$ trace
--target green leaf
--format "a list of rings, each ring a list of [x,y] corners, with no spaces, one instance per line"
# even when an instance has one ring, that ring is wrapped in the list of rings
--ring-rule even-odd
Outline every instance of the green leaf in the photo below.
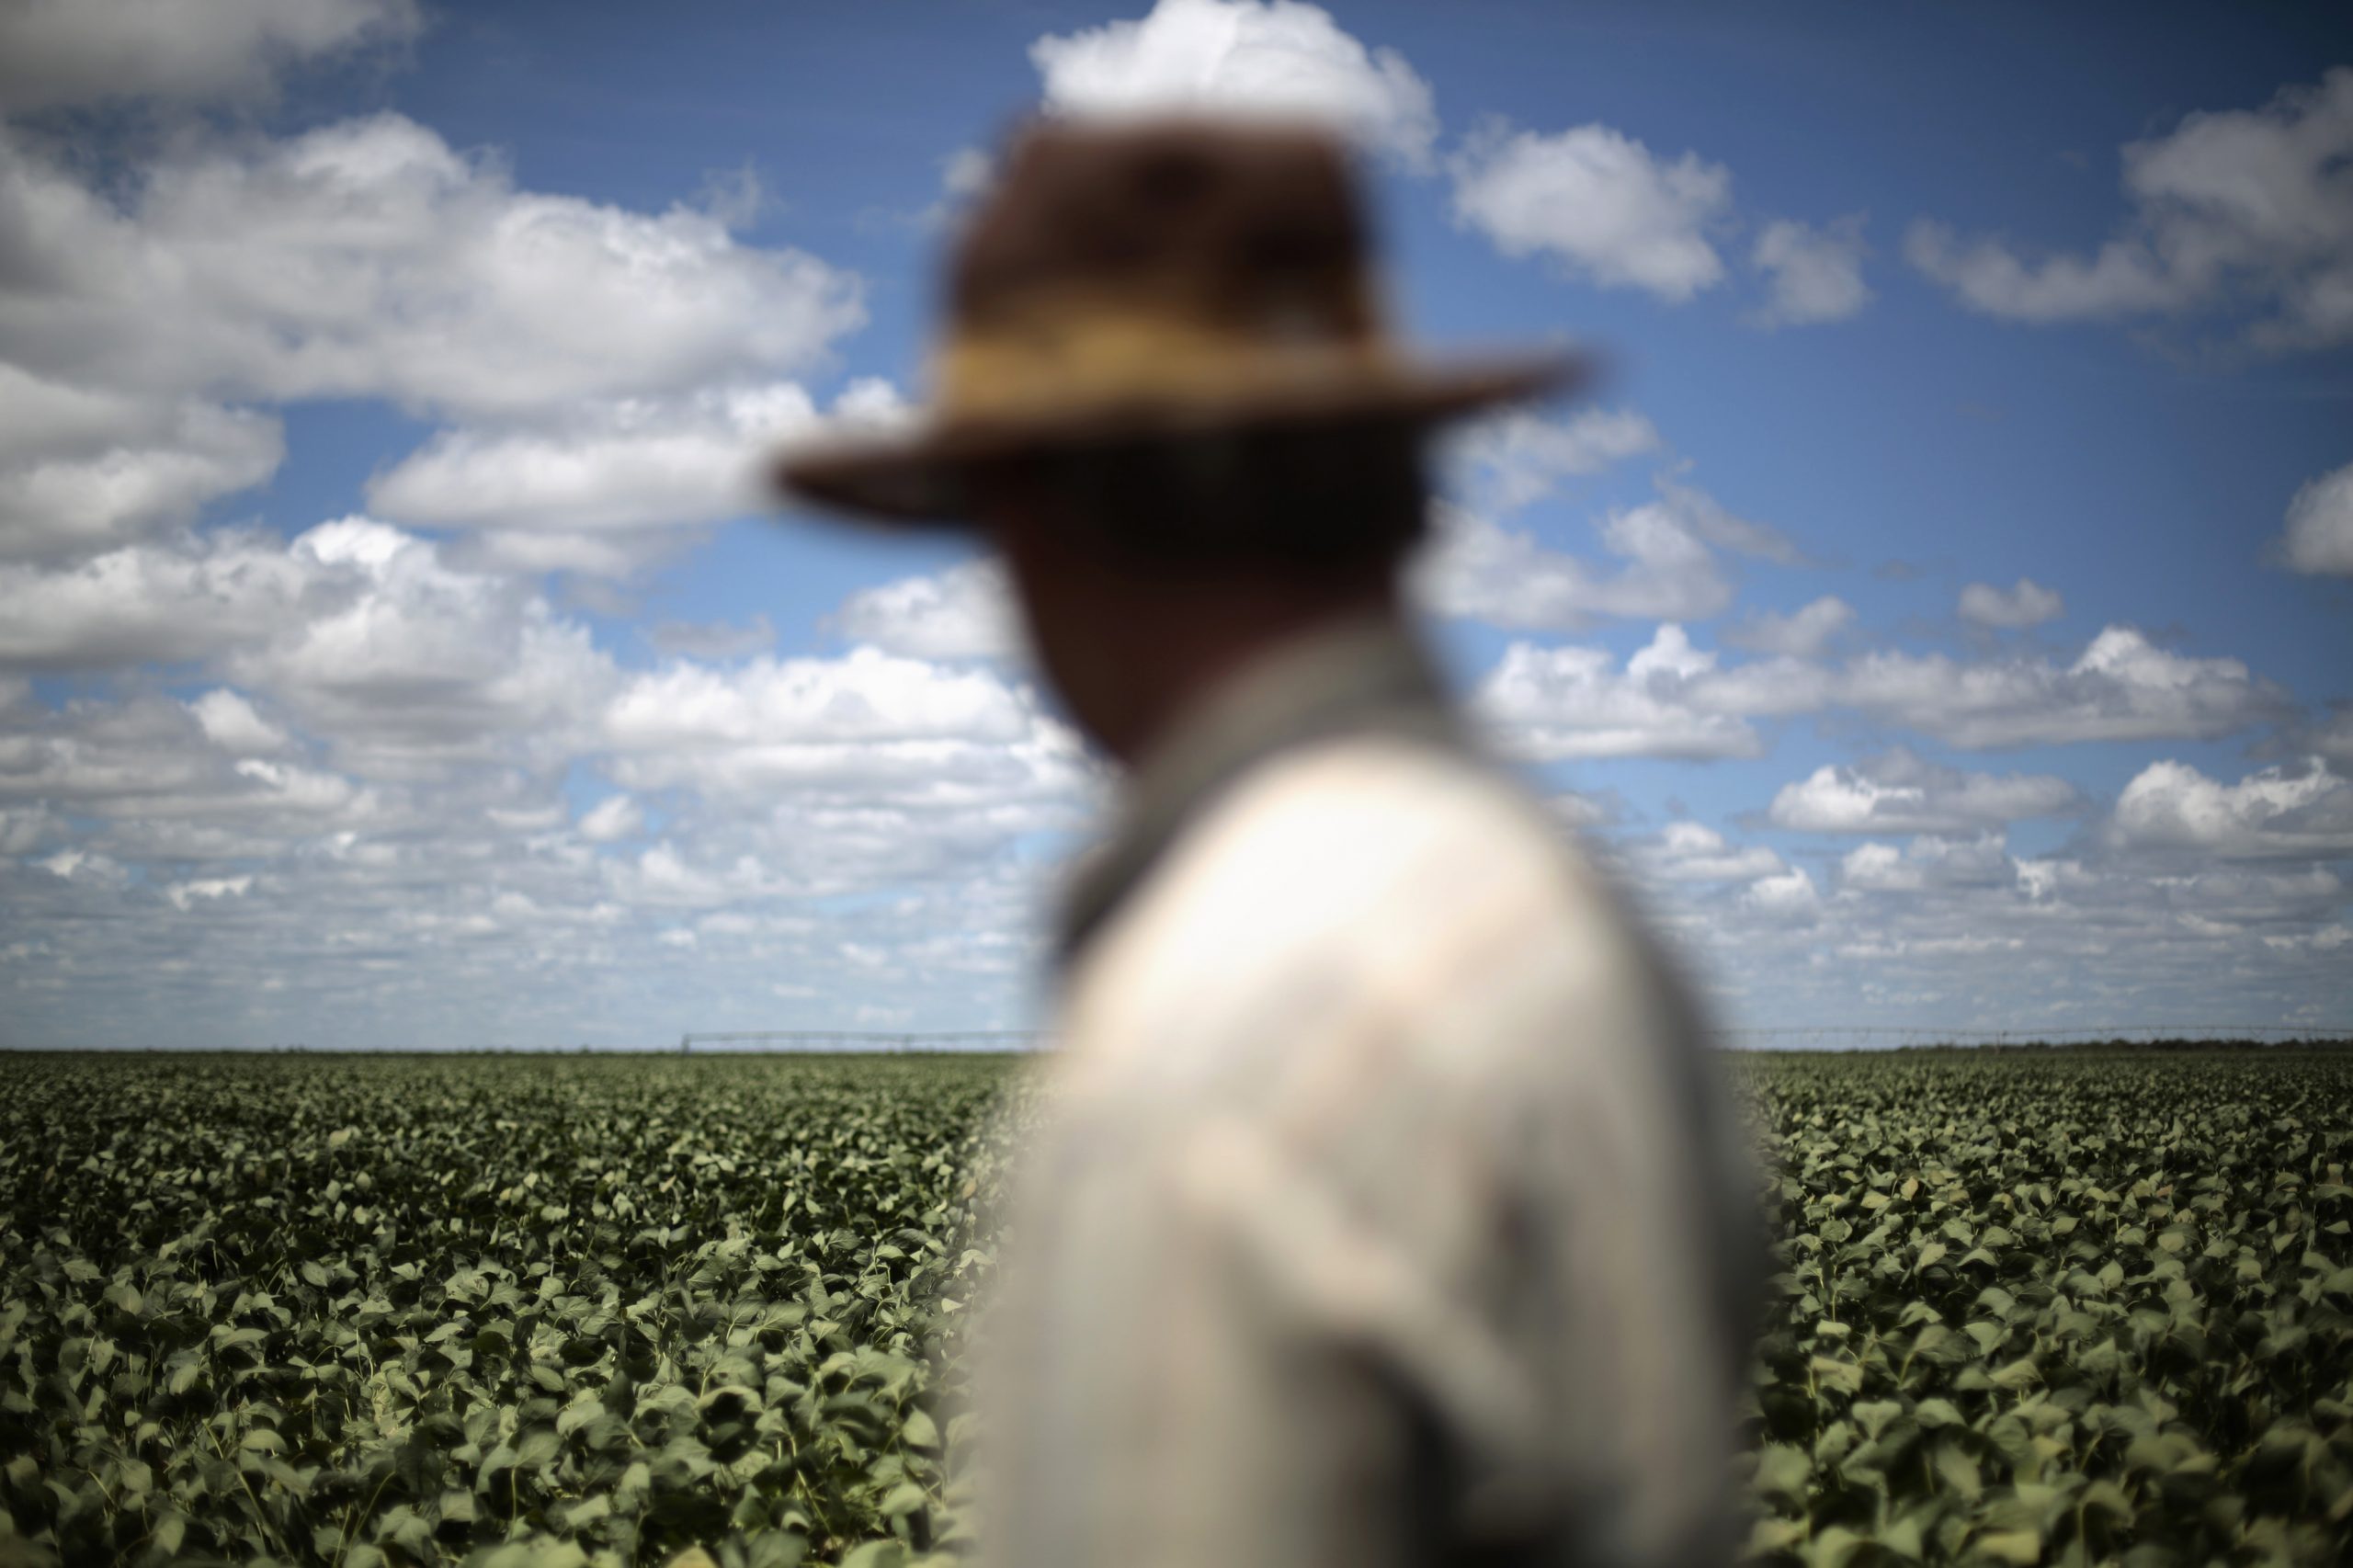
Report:
[[[940,1447],[940,1436],[933,1417],[921,1408],[909,1409],[902,1426],[902,1437],[908,1445],[920,1449],[936,1450]]]
[[[840,1568],[904,1568],[906,1554],[904,1546],[896,1540],[879,1540],[866,1543],[856,1548],[841,1560]]]
[[[1759,1494],[1802,1505],[1813,1471],[1813,1461],[1803,1451],[1784,1444],[1768,1442],[1760,1447],[1754,1485]]]
[[[2042,1552],[2041,1540],[2038,1532],[2029,1529],[1984,1531],[1972,1539],[1972,1545],[1976,1551],[2001,1562],[2027,1568],[2040,1562]]]
[[[1984,1483],[1979,1467],[1973,1459],[1949,1441],[1939,1444],[1935,1456],[1935,1465],[1938,1475],[1949,1488],[1973,1502],[1984,1494]]]

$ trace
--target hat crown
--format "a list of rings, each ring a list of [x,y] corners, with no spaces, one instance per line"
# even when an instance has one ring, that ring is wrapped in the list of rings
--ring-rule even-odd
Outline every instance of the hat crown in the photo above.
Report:
[[[1367,274],[1367,228],[1345,152],[1335,139],[1309,128],[1167,119],[1120,126],[1049,124],[1029,131],[1015,146],[996,189],[972,219],[950,267],[948,292],[952,331],[993,332],[1107,307],[1191,321],[1211,330],[1262,335],[1272,343],[1362,343],[1380,330]]]
[[[1013,458],[1238,429],[1375,424],[1416,428],[1574,381],[1583,366],[1557,351],[1438,364],[1404,356],[1383,328],[1359,188],[1343,144],[1320,130],[1286,122],[1165,119],[1042,123],[1016,141],[997,186],[964,229],[946,273],[947,325],[934,347],[928,416],[908,431],[834,437],[785,456],[778,478],[797,497],[900,521],[968,519],[972,479],[985,465]]]

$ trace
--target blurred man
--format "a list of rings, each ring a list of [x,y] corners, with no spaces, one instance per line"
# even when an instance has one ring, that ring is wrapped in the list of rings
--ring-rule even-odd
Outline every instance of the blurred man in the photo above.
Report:
[[[1408,358],[1382,334],[1356,191],[1340,150],[1303,130],[1165,122],[1031,131],[956,255],[934,415],[913,433],[802,453],[783,472],[800,495],[882,518],[974,523],[1005,557],[1041,665],[1079,723],[1128,769],[1121,819],[1068,894],[1052,1114],[1012,1196],[983,1395],[985,1551],[1004,1566],[1723,1562],[1733,1554],[1728,1459],[1756,1256],[1740,1159],[1686,1000],[1614,895],[1533,798],[1479,756],[1407,627],[1398,574],[1424,527],[1423,437],[1442,419],[1561,384],[1577,369],[1558,358],[1441,366]]]

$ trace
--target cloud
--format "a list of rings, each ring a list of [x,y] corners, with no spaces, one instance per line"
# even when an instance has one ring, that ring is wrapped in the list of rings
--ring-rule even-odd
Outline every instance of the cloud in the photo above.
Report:
[[[1050,110],[1073,115],[1110,116],[1191,109],[1319,120],[1415,170],[1427,168],[1438,125],[1429,86],[1395,50],[1368,49],[1319,7],[1291,0],[1161,0],[1145,17],[1040,39],[1029,48]]]
[[[165,889],[165,896],[177,909],[185,913],[199,902],[246,896],[256,880],[250,873],[231,877],[198,879],[171,884]]]
[[[940,195],[915,217],[918,227],[938,228],[948,224],[985,194],[996,180],[995,160],[983,149],[965,145],[948,154],[940,163]]]
[[[2057,619],[2064,610],[2063,596],[2023,576],[2008,590],[1982,583],[1972,582],[1963,587],[1958,601],[1958,612],[1964,620],[1984,627],[2022,631]]]
[[[2122,842],[2132,846],[2179,849],[2223,858],[2301,858],[2353,856],[2353,786],[2315,756],[2296,768],[2272,767],[2247,776],[2235,784],[2224,784],[2183,763],[2167,760],[2150,765],[2131,780],[2118,799],[2111,825]]]
[[[454,766],[501,761],[544,767],[574,750],[617,674],[585,627],[564,619],[526,582],[499,574],[464,571],[446,563],[436,545],[375,520],[356,517],[317,526],[292,540],[286,552],[290,562],[352,585],[335,607],[227,653],[222,668],[238,686],[268,693],[303,727],[325,733],[347,764],[400,777],[429,775]]]
[[[1473,135],[1450,163],[1456,223],[1485,233],[1508,256],[1543,254],[1567,277],[1608,287],[1637,287],[1667,302],[1681,303],[1722,280],[1725,267],[1708,236],[1730,210],[1731,176],[1690,152],[1671,162],[1654,157],[1643,143],[1597,122],[1547,135],[1493,121]]]
[[[2090,262],[2062,255],[2030,266],[2001,241],[1988,239],[1963,244],[1949,225],[1923,219],[1906,230],[1905,258],[1925,276],[1954,290],[1964,302],[1984,314],[2033,323],[2122,316],[2177,309],[2187,303],[2190,290],[2140,244],[2110,241]]]
[[[1615,824],[1625,816],[1625,802],[1613,792],[1590,792],[1571,790],[1556,792],[1547,797],[1544,803],[1559,821],[1574,831],[1581,832]]]
[[[1553,493],[1562,478],[1597,474],[1627,458],[1658,450],[1664,443],[1650,419],[1630,408],[1607,409],[1596,406],[1551,419],[1524,410],[1513,410],[1470,423],[1451,437],[1447,455],[1449,465],[1467,470],[1473,481],[1486,487],[1485,496],[1498,511],[1514,511]]]
[[[2073,1028],[2163,1020],[2293,1022],[2292,1011],[2353,1000],[2340,971],[2345,882],[2325,866],[2294,862],[2235,865],[2126,845],[2107,833],[2069,857],[2017,858],[1998,828],[1859,843],[1835,862],[1826,893],[1818,872],[1790,866],[1742,885],[1642,877],[1647,907],[1689,971],[1701,978],[1722,1015],[1779,1022],[1902,1025],[1915,1039],[1933,1029]]]
[[[583,837],[594,843],[608,843],[638,835],[644,829],[644,814],[637,803],[628,794],[616,794],[607,798],[581,815],[577,826]]]
[[[977,198],[988,188],[995,177],[995,161],[988,153],[979,147],[966,146],[956,150],[941,160],[941,185],[944,197],[958,201],[966,201]]]
[[[1629,847],[1648,880],[1668,882],[1748,882],[1779,874],[1787,869],[1779,856],[1765,846],[1732,846],[1722,833],[1695,821],[1673,821],[1653,839],[1636,841]]]
[[[1721,614],[1732,602],[1733,586],[1715,551],[1718,547],[1780,558],[1788,544],[1774,529],[1735,517],[1702,492],[1661,475],[1657,500],[1609,512],[1597,525],[1604,551],[1625,563],[1608,573],[1541,543],[1532,532],[1509,529],[1477,513],[1441,502],[1433,508],[1434,536],[1413,573],[1413,591],[1431,612],[1514,630],[1580,631],[1604,617],[1693,621]]]
[[[190,709],[159,699],[135,699],[118,703],[80,702],[0,728],[0,799],[35,803],[37,809],[111,823],[102,848],[127,860],[159,856],[176,862],[281,851],[290,839],[383,824],[392,809],[382,792],[347,777],[299,763],[235,754],[235,748],[220,746]]]
[[[12,857],[26,856],[72,835],[65,823],[43,802],[28,805],[0,809],[0,856]]]
[[[1078,790],[1089,771],[1074,735],[1044,711],[1029,689],[983,667],[951,667],[859,646],[837,659],[756,659],[725,670],[682,662],[631,677],[613,697],[602,717],[602,747],[615,758],[616,774],[630,789],[690,788],[709,797],[771,798],[781,790],[814,790],[843,804],[939,806],[979,811],[991,801],[1036,801]]]
[[[1876,842],[1859,845],[1840,859],[1840,883],[1842,890],[1857,892],[1913,892],[1925,886],[1926,877],[1918,866],[1906,863],[1899,847]]]
[[[2279,951],[2293,952],[2300,949],[2311,951],[2332,952],[2353,944],[2353,928],[2340,924],[2323,927],[2313,932],[2290,936],[2267,936],[2263,938],[2267,946]]]
[[[1768,612],[1752,612],[1724,631],[1723,640],[1730,646],[1796,659],[1808,659],[1817,656],[1833,639],[1853,622],[1857,614],[1852,607],[1835,596],[1822,596],[1786,616]]]
[[[276,418],[198,399],[154,398],[69,386],[0,361],[0,558],[50,560],[82,555],[189,521],[210,501],[261,483],[274,474],[284,456],[282,428]]]
[[[218,530],[208,534],[120,547],[71,565],[0,564],[0,669],[62,671],[124,668],[142,663],[173,664],[210,659],[236,647],[256,643],[300,623],[305,615],[358,589],[359,577],[331,563],[295,556],[278,539],[257,532]]]
[[[403,42],[415,35],[422,20],[414,0],[210,0],[199,8],[156,0],[16,0],[0,11],[0,108],[17,112],[134,97],[190,103],[266,95],[287,66],[365,47]]]
[[[2042,659],[2021,657],[1966,665],[1939,654],[1870,653],[1847,665],[1833,689],[1836,700],[1878,720],[1971,749],[2075,742],[2219,737],[2284,711],[2285,694],[2231,658],[2195,658],[2161,650],[2134,629],[2110,625],[2094,638],[2075,662],[2063,667]]]
[[[822,425],[790,372],[824,364],[832,342],[864,321],[858,279],[801,253],[739,244],[728,211],[677,206],[657,214],[517,188],[494,156],[462,154],[415,121],[384,113],[278,139],[193,131],[103,186],[0,130],[0,215],[12,238],[0,306],[0,559],[65,561],[97,556],[188,525],[207,504],[267,480],[284,459],[281,424],[261,405],[324,397],[385,398],[419,415],[455,422],[370,483],[372,505],[417,524],[483,530],[483,554],[525,569],[626,574],[675,542],[672,533],[764,505],[754,472],[766,442]],[[894,393],[858,382],[835,405],[834,420],[872,417]]]
[[[129,389],[144,397],[244,400],[382,396],[417,413],[482,419],[559,419],[584,401],[681,394],[717,382],[752,382],[819,361],[830,342],[864,321],[858,281],[804,253],[742,246],[719,216],[682,206],[656,214],[516,188],[495,159],[460,154],[427,128],[390,113],[338,122],[285,140],[198,139],[103,192],[14,139],[0,139],[0,209],[13,230],[11,265],[0,281],[0,335],[26,373],[81,387]]]
[[[1767,816],[1774,826],[1796,831],[1836,834],[1884,833],[1949,834],[2068,812],[2077,808],[2081,800],[2074,786],[2055,776],[1976,773],[1933,764],[1903,748],[1849,765],[1825,764],[1802,780],[1782,786],[1774,796]]]
[[[1531,533],[1506,528],[1472,513],[1442,503],[1435,509],[1436,535],[1415,575],[1417,596],[1433,612],[1513,630],[1582,630],[1602,617],[1699,619],[1719,613],[1731,603],[1732,586],[1713,554],[1665,506],[1655,503],[1610,515],[1598,525],[1604,549],[1625,562],[1613,573],[1597,572],[1582,560],[1542,545]]]
[[[370,509],[398,523],[483,530],[490,557],[529,569],[565,568],[607,576],[623,576],[680,543],[679,531],[771,509],[778,504],[767,473],[780,445],[846,426],[895,417],[903,406],[888,381],[861,377],[842,392],[830,415],[821,415],[801,386],[790,381],[710,388],[676,396],[583,403],[558,421],[529,427],[494,426],[444,431],[367,487]]]
[[[861,650],[839,658],[617,672],[586,633],[517,580],[453,565],[431,543],[368,519],[344,519],[278,548],[300,570],[341,575],[342,596],[210,659],[222,685],[184,702],[151,696],[76,699],[51,709],[16,684],[0,688],[0,947],[14,976],[57,975],[56,955],[72,954],[72,988],[19,987],[11,1021],[44,1038],[112,1037],[251,1045],[267,1017],[347,1043],[540,1043],[550,1019],[574,1006],[582,1038],[645,1044],[689,1021],[747,1026],[832,1022],[877,983],[933,1026],[1017,1021],[1040,878],[1052,868],[1035,845],[1076,829],[1101,787],[1097,768],[1024,687],[995,676]],[[780,1016],[768,987],[776,974],[832,975],[846,941],[875,957],[856,983],[816,985]],[[576,817],[564,801],[567,779],[620,786]],[[693,948],[661,945],[679,909],[696,913]],[[649,796],[660,801],[659,837],[647,843]]]
[[[1744,892],[1744,902],[1751,907],[1790,924],[1808,924],[1818,916],[1820,901],[1818,891],[1810,873],[1802,868],[1793,868],[1756,879]]]
[[[723,622],[704,622],[659,621],[645,631],[649,641],[661,652],[703,661],[726,661],[772,650],[778,635],[767,616],[761,612],[740,626]]]
[[[817,413],[804,389],[790,381],[702,391],[676,399],[620,401],[584,405],[555,429],[445,431],[368,484],[369,508],[392,521],[426,526],[592,532],[711,521],[752,510],[764,499],[756,459],[776,440],[815,425]]]
[[[215,687],[187,705],[208,739],[223,751],[237,756],[268,756],[291,750],[292,741],[285,730],[262,717],[248,699],[226,687]]]
[[[992,558],[958,564],[937,574],[907,577],[851,594],[829,620],[846,639],[890,653],[930,660],[1006,659],[1021,656],[1024,642],[1018,614],[1002,566]]]
[[[2328,716],[2307,728],[2293,732],[2293,737],[2301,748],[2321,756],[2336,763],[2353,765],[2353,703],[2339,701],[2332,704]]]
[[[111,888],[120,888],[130,881],[129,869],[109,857],[76,846],[65,848],[34,862],[36,866],[60,880],[71,882],[89,882]]]
[[[1783,565],[1804,564],[1804,557],[1794,543],[1776,528],[1734,515],[1707,493],[1683,483],[1668,473],[1654,480],[1662,500],[1682,525],[1709,544]],[[1677,467],[1688,469],[1688,460]]]
[[[1751,263],[1769,278],[1769,303],[1751,317],[1753,324],[1767,326],[1817,324],[1847,319],[1859,312],[1873,296],[1862,277],[1864,217],[1858,213],[1837,219],[1818,229],[1790,219],[1768,222],[1760,233],[1751,255]]]
[[[1691,689],[1714,668],[1716,654],[1694,648],[1680,626],[1660,625],[1649,644],[1631,656],[1620,670],[1605,649],[1586,647],[1544,648],[1515,642],[1474,692],[1473,709],[1508,752],[1532,760],[1553,761],[1582,757],[1653,756],[1696,760],[1760,756],[1765,748],[1754,729],[1738,716],[1706,710],[1691,700]]]
[[[1839,895],[1851,902],[1854,894],[1877,892],[1918,893],[1933,891],[1948,897],[1972,889],[2013,889],[2018,881],[2018,864],[2009,857],[2001,833],[1988,831],[1969,838],[1924,834],[1902,847],[1875,841],[1859,845],[1840,858]],[[1985,943],[1987,948],[2018,946],[2017,938],[1994,937]],[[1981,948],[1954,950],[1986,950]]]
[[[1722,666],[1716,653],[1695,647],[1680,624],[1667,623],[1620,670],[1602,648],[1511,645],[1479,690],[1479,704],[1515,751],[1547,761],[1576,756],[1643,756],[1692,759],[1761,756],[1764,744],[1750,720],[1851,711],[1880,724],[1971,749],[2088,742],[2220,737],[2293,711],[2285,693],[2232,659],[2200,659],[2160,650],[2131,628],[2107,627],[2071,665],[2020,656],[1974,662],[1882,650],[1833,665],[1786,656]],[[1881,783],[1915,781],[1876,774]]]
[[[2123,184],[2133,209],[2122,230],[2089,257],[2061,254],[2032,261],[2000,239],[1959,240],[1947,225],[1923,221],[1907,233],[1905,254],[1914,266],[1982,313],[2029,322],[2106,319],[2198,310],[2247,311],[2249,341],[2274,350],[2319,349],[2353,338],[2353,68],[2336,67],[2313,85],[2290,85],[2259,109],[2191,113],[2169,134],[2123,147]]]
[[[2287,512],[2285,533],[2276,546],[2288,565],[2300,574],[2353,575],[2353,463],[2313,479],[2299,489]]]

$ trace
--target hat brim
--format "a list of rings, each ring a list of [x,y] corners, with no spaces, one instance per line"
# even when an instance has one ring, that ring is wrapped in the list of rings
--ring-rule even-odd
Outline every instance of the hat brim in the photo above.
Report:
[[[1553,354],[1405,365],[1370,374],[1358,364],[1344,374],[1272,379],[1237,385],[1212,400],[1142,400],[1012,418],[934,420],[886,434],[835,438],[788,451],[773,466],[773,480],[783,499],[900,528],[953,528],[973,523],[967,478],[976,466],[1013,457],[1078,449],[1127,440],[1204,434],[1236,428],[1381,422],[1424,425],[1458,417],[1487,406],[1574,392],[1593,380],[1596,363],[1583,355]]]

